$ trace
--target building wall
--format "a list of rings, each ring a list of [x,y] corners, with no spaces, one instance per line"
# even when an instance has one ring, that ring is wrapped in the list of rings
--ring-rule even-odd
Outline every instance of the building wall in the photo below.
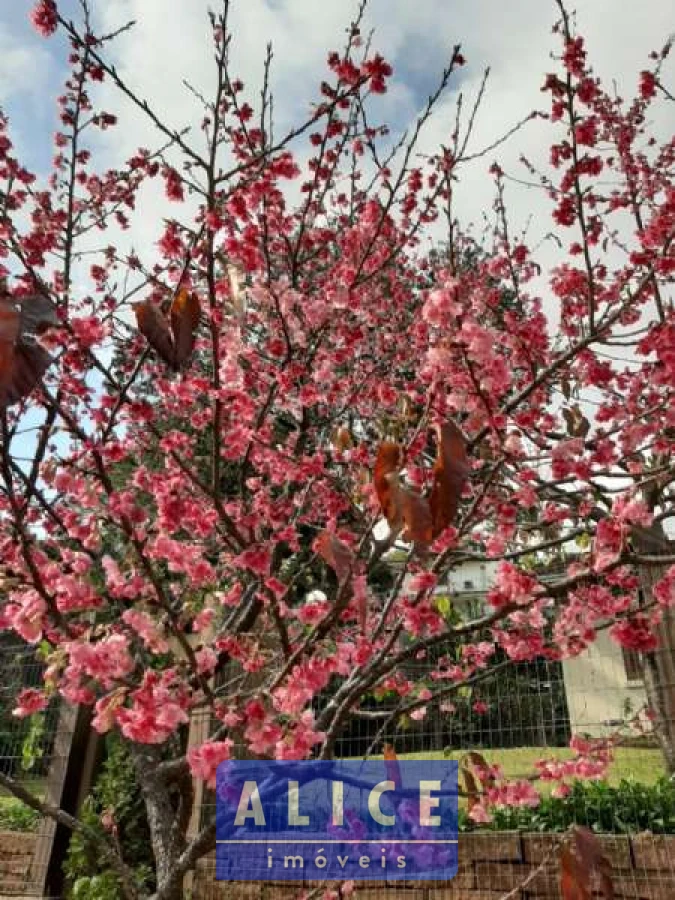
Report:
[[[483,563],[476,561],[469,561],[450,573],[447,582],[452,592],[457,594],[477,592],[484,594],[491,588],[495,581],[496,564],[491,562]]]
[[[628,679],[621,648],[603,631],[592,646],[577,657],[562,662],[571,732],[584,732],[594,736],[603,736],[615,731],[618,724],[628,719],[646,705],[647,699],[642,678]],[[460,609],[471,609],[473,615],[486,603],[485,595],[495,582],[497,563],[469,561],[448,574],[447,588],[439,585],[437,593],[449,592]]]
[[[632,716],[626,712],[628,704],[633,714],[638,712],[647,702],[644,686],[641,679],[628,680],[621,649],[605,631],[599,633],[596,642],[579,656],[563,661],[563,672],[572,732],[584,732],[594,736],[603,736],[615,730],[619,722]]]

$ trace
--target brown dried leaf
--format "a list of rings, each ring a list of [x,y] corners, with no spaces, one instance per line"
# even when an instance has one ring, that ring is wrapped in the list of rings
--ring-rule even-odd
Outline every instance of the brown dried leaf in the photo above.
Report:
[[[577,857],[568,846],[563,846],[560,853],[560,869],[561,877],[560,884],[562,900],[591,900],[592,896],[588,876],[583,870]]]
[[[5,406],[10,404],[6,396],[11,386],[13,374],[15,349],[20,329],[20,315],[16,306],[9,298],[1,297],[0,302],[0,405]]]
[[[487,772],[491,768],[483,755],[476,751],[470,751],[464,754],[463,760],[469,763],[480,770]],[[491,782],[493,780],[491,777],[487,779]]]
[[[0,406],[7,407],[25,398],[41,380],[52,360],[50,355],[37,342],[37,338],[51,327],[58,324],[55,307],[51,300],[43,294],[36,294],[22,298],[0,297]]]
[[[55,306],[49,297],[43,294],[36,294],[22,298],[20,302],[21,328],[21,341],[24,342],[42,334],[50,328],[59,324]]]
[[[592,893],[592,876],[597,873],[602,897],[606,900],[614,900],[615,895],[611,873],[611,864],[595,834],[588,828],[576,825],[572,830],[570,844],[563,847],[560,854],[561,880],[561,892],[564,900],[590,900]]]
[[[350,430],[345,426],[338,426],[333,432],[331,436],[331,441],[334,447],[339,451],[344,452],[354,447],[354,442]]]
[[[157,304],[153,303],[149,298],[134,305],[134,310],[139,330],[144,335],[151,347],[155,350],[162,360],[170,366],[174,366],[174,348],[171,333],[167,319]]]
[[[36,387],[43,377],[52,360],[49,354],[42,347],[19,344],[15,351],[13,363],[11,384],[7,385],[0,399],[0,405],[10,406],[25,398]]]
[[[402,523],[402,515],[398,501],[398,472],[402,464],[403,458],[402,448],[398,444],[386,441],[381,444],[379,448],[374,471],[374,485],[383,512],[391,529],[398,530]]]
[[[432,517],[428,500],[415,491],[398,483],[396,483],[396,495],[398,504],[405,527],[402,536],[405,541],[426,544],[430,543],[432,539]]]
[[[574,433],[575,423],[574,416],[572,412],[569,408],[565,407],[560,410],[564,419],[565,419],[567,430],[568,435],[572,436]]]
[[[438,441],[436,461],[433,472],[433,483],[430,499],[433,537],[437,536],[449,526],[455,519],[464,482],[470,470],[464,438],[460,430],[451,420],[437,428]]]
[[[480,792],[478,783],[471,771],[463,765],[460,769],[462,776],[467,799],[467,807],[469,812],[479,801],[479,796]]]
[[[176,369],[180,368],[189,358],[193,351],[200,317],[200,305],[198,297],[193,293],[188,293],[187,289],[181,288],[176,295],[170,308],[170,322],[174,344],[173,365]]]
[[[561,411],[566,423],[568,434],[573,437],[578,437],[585,438],[590,430],[590,423],[583,413],[579,405],[575,404],[570,408],[563,408]]]
[[[561,387],[564,398],[569,401],[571,397],[571,384],[567,378],[563,378],[561,381]]]
[[[575,826],[573,830],[573,840],[576,853],[584,870],[598,873],[603,889],[603,893],[606,900],[613,900],[614,894],[611,872],[611,864],[598,838],[589,828],[582,826]]]
[[[462,756],[459,763],[459,770],[462,775],[467,795],[467,802],[469,811],[479,800],[479,796],[482,792],[482,788],[489,787],[494,779],[488,774],[489,766],[485,758],[476,751],[469,751]]]
[[[316,539],[314,547],[316,551],[335,572],[340,583],[344,582],[350,575],[354,562],[354,557],[351,549],[332,533],[324,529]]]
[[[402,779],[399,765],[397,759],[397,755],[393,745],[389,743],[385,743],[383,747],[383,755],[385,762],[385,768],[388,780],[393,781],[396,786],[402,786]]]

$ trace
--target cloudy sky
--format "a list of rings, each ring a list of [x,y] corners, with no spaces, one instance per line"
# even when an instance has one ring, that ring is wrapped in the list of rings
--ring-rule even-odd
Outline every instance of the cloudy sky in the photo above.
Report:
[[[550,52],[558,47],[551,30],[558,13],[552,0],[370,0],[365,24],[375,29],[374,45],[393,63],[396,78],[380,110],[394,130],[405,128],[419,112],[454,44],[459,42],[468,61],[427,130],[421,148],[430,151],[449,138],[458,91],[472,98],[487,64],[492,68],[487,97],[477,122],[474,150],[491,142],[534,108],[542,108],[548,99],[540,91],[544,74],[552,68]],[[111,49],[121,74],[176,127],[198,126],[200,115],[194,99],[182,86],[184,77],[208,95],[214,76],[208,40],[207,8],[220,6],[217,0],[90,0],[96,25],[109,31],[134,18],[139,23]],[[327,51],[343,46],[345,29],[357,5],[352,0],[231,0],[231,20],[234,37],[234,68],[257,97],[266,42],[274,43],[273,73],[277,133],[305,116],[324,72]],[[0,102],[10,114],[15,140],[30,165],[44,171],[52,154],[51,136],[56,126],[53,100],[65,71],[63,38],[43,39],[33,32],[27,19],[33,0],[0,2]],[[664,0],[630,3],[619,0],[576,0],[578,26],[587,40],[597,72],[616,81],[621,92],[632,93],[651,49],[660,49],[675,23]],[[457,204],[464,221],[478,221],[490,204],[493,187],[485,172],[495,157],[512,174],[520,174],[518,156],[523,151],[535,162],[545,162],[552,133],[542,122],[532,122],[509,143],[465,170]],[[124,126],[105,134],[102,149],[108,163],[120,162],[141,145],[158,145],[145,121],[122,108]],[[529,225],[528,241],[532,247],[550,228],[545,198],[512,186],[508,197],[517,226]],[[160,196],[146,197],[140,242],[152,245],[163,211]],[[59,0],[60,10],[78,18],[78,0]],[[655,126],[665,136],[673,127],[664,116]]]

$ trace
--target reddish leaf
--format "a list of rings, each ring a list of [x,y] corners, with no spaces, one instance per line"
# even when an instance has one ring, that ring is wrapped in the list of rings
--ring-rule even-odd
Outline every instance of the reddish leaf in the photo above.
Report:
[[[395,489],[395,494],[405,527],[402,536],[404,540],[427,545],[432,539],[432,518],[428,500],[413,490],[401,485],[397,481],[391,484]]]
[[[490,768],[489,764],[482,754],[476,751],[470,751],[464,755],[463,759],[482,772],[488,773]],[[490,783],[494,780],[491,776],[486,775],[485,780]]]
[[[575,425],[574,416],[571,410],[567,407],[563,407],[561,411],[562,415],[565,420],[567,428],[567,432],[570,436],[574,434]]]
[[[578,859],[568,846],[564,846],[560,853],[560,862],[561,878],[560,883],[562,900],[591,900],[592,896],[589,883],[589,876],[584,872]]]
[[[134,310],[139,330],[146,338],[151,347],[155,350],[162,360],[169,365],[174,366],[174,350],[171,332],[169,326],[168,321],[158,305],[147,299],[134,305]]]
[[[55,307],[49,298],[41,294],[37,294],[18,299],[5,296],[0,297],[0,406],[7,407],[25,398],[41,380],[51,361],[51,356],[35,340],[48,329],[58,323]]]
[[[193,350],[200,316],[200,305],[197,296],[181,288],[175,296],[167,317],[158,305],[148,299],[135,305],[134,309],[139,329],[163,361],[177,371],[189,358]]]
[[[28,395],[37,385],[43,377],[52,360],[49,354],[42,347],[19,344],[15,352],[12,373],[13,377],[10,385],[8,385],[0,402],[7,406],[17,403]]]
[[[336,428],[331,436],[331,441],[335,448],[342,452],[344,452],[352,448],[354,444],[350,430],[344,426],[340,426]]]
[[[588,420],[584,415],[578,404],[574,404],[571,408],[564,407],[561,411],[566,423],[568,434],[573,437],[579,437],[586,438],[590,429],[590,424]]]
[[[379,448],[374,471],[374,482],[377,495],[384,514],[392,530],[398,530],[402,523],[402,516],[399,504],[396,498],[398,486],[398,472],[402,464],[403,455],[401,447],[397,444],[392,442],[383,442]]]
[[[571,395],[571,384],[567,378],[563,377],[561,380],[561,386],[562,392],[566,400],[570,401]]]
[[[178,369],[188,360],[193,350],[200,316],[200,304],[196,295],[182,288],[178,292],[173,301],[170,311],[170,322],[173,335],[174,349],[173,366]]]
[[[20,332],[20,314],[15,304],[9,298],[4,297],[0,299],[0,405],[7,406],[6,393],[10,388],[12,381],[14,364],[15,346]]]
[[[589,828],[582,826],[575,826],[573,830],[574,848],[584,870],[598,873],[604,897],[608,900],[613,900],[614,894],[611,872],[611,864],[598,838]]]
[[[478,801],[479,803],[479,796],[482,792],[481,787],[489,787],[492,783],[494,779],[488,774],[489,766],[484,757],[479,753],[474,750],[463,755],[460,761],[459,770],[462,775],[467,796],[467,804],[469,812]],[[472,771],[472,767],[476,772]]]
[[[353,566],[354,558],[351,549],[334,535],[326,530],[323,530],[316,539],[314,547],[316,551],[335,572],[341,584],[348,578]]]
[[[597,837],[590,829],[580,826],[575,826],[572,831],[572,843],[563,847],[560,854],[561,880],[561,891],[563,900],[590,900],[592,893],[592,880],[594,873],[598,876],[601,894],[605,900],[614,900],[614,891],[611,873],[611,865]]]
[[[385,762],[385,768],[387,776],[387,780],[393,781],[397,787],[402,787],[402,778],[399,765],[397,759],[397,755],[393,746],[386,742],[383,747],[383,755]]]
[[[438,439],[437,456],[433,471],[433,483],[430,499],[430,504],[434,538],[454,522],[464,482],[469,472],[469,467],[464,438],[458,427],[453,422],[449,421],[437,429]]]
[[[460,769],[464,783],[465,790],[467,798],[467,807],[469,812],[479,801],[479,789],[478,784],[471,771],[467,768],[463,766]]]
[[[51,327],[58,325],[58,318],[56,314],[56,309],[50,298],[43,294],[36,294],[22,298],[20,302],[21,332],[20,340],[25,343],[32,341]]]

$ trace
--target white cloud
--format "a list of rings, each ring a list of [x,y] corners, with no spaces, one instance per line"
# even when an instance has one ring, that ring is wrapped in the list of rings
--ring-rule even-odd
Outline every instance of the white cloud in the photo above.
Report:
[[[559,46],[550,29],[558,12],[554,0],[520,0],[510,3],[492,0],[370,0],[364,29],[376,28],[374,43],[402,74],[380,107],[400,128],[414,117],[433,81],[434,72],[455,43],[461,43],[469,64],[460,76],[459,87],[470,98],[477,89],[484,66],[490,65],[492,73],[484,106],[476,122],[475,149],[490,143],[535,107],[544,107],[549,99],[539,91],[545,74],[552,66],[549,54]],[[210,97],[215,77],[207,16],[209,6],[219,7],[218,0],[92,0],[98,25],[109,31],[134,18],[138,24],[111,47],[120,75],[157,109],[172,127],[193,126],[192,138],[198,147],[200,111],[194,98],[184,87],[183,78]],[[327,50],[341,47],[356,3],[337,0],[231,0],[233,70],[243,78],[254,102],[258,97],[266,42],[274,44],[273,76],[277,135],[306,114],[324,75]],[[667,4],[659,0],[644,0],[639,4],[619,4],[612,0],[577,0],[578,22],[599,73],[617,79],[620,90],[633,91],[637,74],[651,49],[659,49],[672,23]],[[518,172],[518,153],[525,152],[535,163],[545,165],[551,136],[546,124],[535,121],[496,153],[465,168],[457,193],[458,210],[464,220],[476,220],[491,207],[492,183],[485,173],[494,156],[512,173]],[[140,145],[156,146],[158,137],[143,116],[123,102],[120,126],[101,138],[109,162],[122,162]],[[536,243],[551,227],[546,199],[535,192],[508,187],[508,199],[515,225],[521,227],[532,217],[530,243]],[[15,46],[5,55],[0,30],[0,86],[10,81],[21,91],[44,45],[36,38],[35,47]],[[134,242],[146,247],[160,234],[162,217],[170,212],[159,189],[144,191]],[[448,137],[454,121],[455,83],[423,136],[421,149],[431,151]],[[118,111],[121,98],[107,85],[108,105]],[[669,123],[665,119],[658,124],[662,134],[668,134]]]
[[[484,65],[491,65],[492,72],[487,101],[478,122],[476,144],[487,143],[547,99],[539,91],[545,72],[551,68],[550,51],[558,47],[550,29],[558,13],[554,3],[537,0],[504,3],[499,0],[415,0],[371,0],[365,24],[377,28],[374,43],[406,73],[418,72],[430,83],[429,68],[439,62],[441,48],[461,42],[470,63],[461,89],[475,89]],[[234,66],[257,96],[265,46],[271,40],[274,46],[275,107],[280,129],[298,118],[316,96],[316,86],[322,77],[327,51],[344,43],[344,30],[356,5],[338,0],[279,0],[273,3],[260,0],[231,3]],[[96,8],[106,27],[112,28],[131,18],[139,24],[118,42],[115,51],[121,74],[162,111],[173,125],[195,124],[197,117],[194,101],[181,84],[185,77],[207,94],[214,77],[206,16],[206,0],[167,4],[162,0],[109,0]],[[671,18],[662,0],[644,0],[639,4],[617,4],[612,0],[577,0],[578,20],[600,74],[617,78],[620,87],[633,89],[636,75],[651,49],[660,47],[668,33]],[[400,88],[395,109],[399,113],[414,111],[410,86]],[[544,150],[537,129],[529,129],[533,136],[524,138],[528,150],[539,156]],[[434,124],[433,136],[440,139],[451,128],[451,118],[438,115]],[[123,143],[133,150],[139,136],[134,131],[123,135]],[[513,146],[524,144],[521,134]],[[438,50],[429,61],[431,47]],[[112,138],[119,147],[119,133]]]
[[[42,48],[30,47],[19,42],[15,33],[0,17],[0,104],[4,104],[10,99],[15,100],[20,96],[22,101],[35,102],[44,92],[49,66],[49,54]]]

